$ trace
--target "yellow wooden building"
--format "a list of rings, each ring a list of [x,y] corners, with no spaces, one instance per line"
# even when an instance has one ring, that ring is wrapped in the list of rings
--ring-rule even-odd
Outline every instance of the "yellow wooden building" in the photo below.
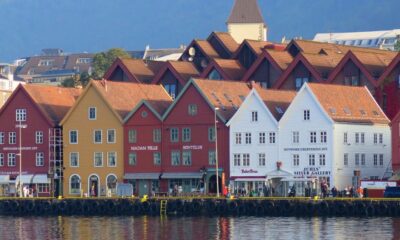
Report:
[[[68,197],[81,196],[113,196],[116,192],[116,184],[123,181],[123,172],[124,163],[123,148],[124,144],[123,133],[123,121],[125,117],[141,100],[146,99],[146,95],[150,92],[156,91],[167,94],[162,86],[133,83],[102,81],[94,81],[92,80],[85,89],[79,98],[62,121],[64,146],[63,153],[64,170],[63,183],[63,195]]]

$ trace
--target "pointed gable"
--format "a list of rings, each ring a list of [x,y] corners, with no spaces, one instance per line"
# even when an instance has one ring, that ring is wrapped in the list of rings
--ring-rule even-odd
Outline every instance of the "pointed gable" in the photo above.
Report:
[[[323,84],[307,83],[306,87],[310,89],[313,94],[326,113],[336,122],[362,123],[369,124],[379,123],[384,124],[389,124],[389,120],[374,99],[366,87],[344,86],[339,85]]]
[[[389,77],[393,72],[396,68],[400,69],[400,51],[387,67],[383,73],[380,77],[378,81],[378,86],[382,85],[387,77]],[[400,72],[399,70],[399,74],[400,76]],[[399,77],[398,75],[397,77]]]
[[[244,75],[246,70],[245,69],[237,60],[225,59],[213,59],[209,66],[205,69],[201,75],[202,78],[208,78],[216,80],[220,80],[220,78],[224,79],[225,80],[241,80]],[[214,70],[218,71],[219,75],[219,77],[214,79],[210,75]]]
[[[228,18],[227,23],[264,23],[264,19],[263,18],[257,2],[257,0],[235,0],[234,6]]]
[[[122,81],[143,83],[147,83],[151,82],[155,75],[164,63],[155,61],[147,61],[140,59],[135,59],[117,58],[112,65],[107,71],[104,75],[104,79],[108,79],[114,81]]]
[[[208,38],[207,39],[207,40],[213,47],[219,55],[221,57],[225,59],[228,59],[232,57],[239,47],[239,45],[228,32],[212,32]]]

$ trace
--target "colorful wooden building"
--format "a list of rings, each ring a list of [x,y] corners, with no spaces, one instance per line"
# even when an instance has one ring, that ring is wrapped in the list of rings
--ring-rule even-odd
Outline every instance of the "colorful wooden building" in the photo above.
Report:
[[[7,101],[0,111],[0,177],[1,175],[0,192],[2,196],[15,196],[24,188],[31,188],[31,194],[34,190],[37,196],[57,196],[59,192],[59,184],[62,177],[62,131],[59,124],[62,119],[78,97],[81,91],[79,89],[63,88],[50,86],[32,85],[19,85]]]

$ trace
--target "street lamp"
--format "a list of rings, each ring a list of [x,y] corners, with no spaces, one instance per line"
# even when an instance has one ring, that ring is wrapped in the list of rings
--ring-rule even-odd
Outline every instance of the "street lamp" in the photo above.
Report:
[[[219,190],[219,180],[218,157],[218,150],[217,133],[217,120],[216,113],[218,109],[220,108],[216,107],[214,109],[214,123],[215,145],[215,149],[216,173],[216,177],[217,197],[220,197]]]
[[[23,196],[22,191],[21,178],[22,180],[22,128],[27,128],[27,126],[26,124],[22,124],[20,120],[19,122],[20,123],[16,125],[16,128],[19,128],[19,162],[19,195],[22,199]]]

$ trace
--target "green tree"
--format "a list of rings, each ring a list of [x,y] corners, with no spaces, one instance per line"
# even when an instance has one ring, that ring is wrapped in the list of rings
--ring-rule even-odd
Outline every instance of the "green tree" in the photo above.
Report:
[[[400,39],[398,40],[397,41],[397,42],[394,47],[395,49],[395,51],[400,51]]]
[[[118,57],[123,58],[130,58],[131,56],[124,49],[118,48],[112,48],[107,51],[107,52],[96,53],[93,59],[93,69],[92,78],[97,79],[101,79],[104,75],[107,70]]]
[[[62,87],[76,87],[80,86],[85,87],[89,82],[91,78],[91,76],[86,72],[82,72],[84,73],[74,75],[73,77],[68,78],[64,80],[61,84]]]

